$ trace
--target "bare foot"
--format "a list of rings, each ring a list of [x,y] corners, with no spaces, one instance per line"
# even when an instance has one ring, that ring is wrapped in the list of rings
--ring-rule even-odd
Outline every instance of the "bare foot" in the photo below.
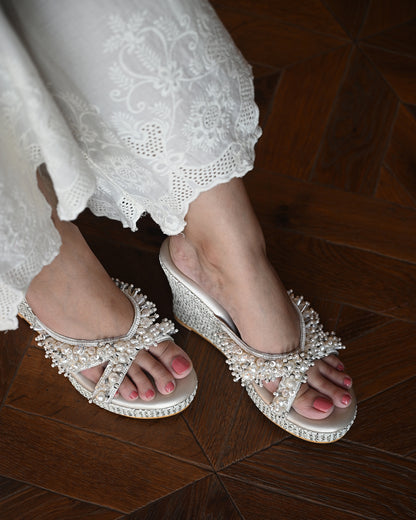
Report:
[[[79,339],[94,339],[109,338],[126,334],[130,327],[134,317],[134,310],[129,300],[116,286],[92,252],[76,226],[67,222],[55,221],[63,241],[60,253],[50,265],[46,266],[32,282],[27,293],[27,301],[40,320],[52,330],[63,335]],[[157,391],[165,395],[171,393],[175,388],[177,379],[185,378],[192,370],[192,364],[187,354],[172,341],[166,341],[147,351],[142,351],[138,354],[127,375],[120,386],[119,393],[125,400],[134,400],[138,398],[148,401],[153,399]],[[82,372],[86,377],[95,383],[99,380],[104,370],[104,366],[98,366]]]
[[[220,244],[205,246],[193,242],[182,234],[170,239],[170,250],[173,262],[181,271],[198,284],[227,310],[245,342],[260,351],[272,353],[288,352],[298,347],[300,336],[299,318],[281,282],[269,261],[259,239],[259,247],[249,249],[243,239],[242,247],[238,247],[237,241],[224,241]],[[300,414],[309,418],[318,419],[328,417],[335,407],[346,408],[351,402],[352,398],[348,391],[352,385],[351,377],[346,374],[343,365],[334,354],[316,362],[308,372],[308,383],[302,386],[292,406]],[[263,385],[273,393],[278,386],[278,381]]]

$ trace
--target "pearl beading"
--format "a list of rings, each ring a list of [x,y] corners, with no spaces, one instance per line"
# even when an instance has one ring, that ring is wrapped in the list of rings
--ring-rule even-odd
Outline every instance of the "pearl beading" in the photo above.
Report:
[[[301,384],[307,382],[307,371],[313,366],[316,361],[345,348],[335,334],[324,332],[319,316],[302,297],[295,297],[292,291],[288,291],[290,298],[299,315],[301,328],[301,335],[300,346],[295,350],[285,354],[274,354],[264,353],[252,348],[243,341],[227,327],[223,325],[223,331],[216,334],[217,340],[216,344],[225,355],[227,363],[235,381],[239,381],[244,388],[254,383],[260,386],[265,382],[270,382],[280,379],[278,388],[274,393],[273,401],[268,405],[273,416],[283,417],[287,415],[293,403]]]
[[[19,308],[19,312],[24,319],[30,323],[32,328],[39,333],[35,340],[39,346],[45,350],[45,357],[52,359],[52,366],[58,367],[58,372],[70,378],[75,387],[81,392],[81,385],[75,384],[75,380],[69,376],[101,364],[108,363],[92,394],[88,391],[86,397],[90,401],[107,409],[139,351],[155,346],[164,340],[172,339],[170,335],[176,332],[173,322],[167,319],[157,322],[156,306],[151,302],[147,301],[147,297],[132,285],[115,280],[116,284],[130,300],[134,308],[135,314],[133,323],[128,333],[120,337],[98,340],[78,340],[61,335],[50,330],[37,318],[26,301],[22,302]]]

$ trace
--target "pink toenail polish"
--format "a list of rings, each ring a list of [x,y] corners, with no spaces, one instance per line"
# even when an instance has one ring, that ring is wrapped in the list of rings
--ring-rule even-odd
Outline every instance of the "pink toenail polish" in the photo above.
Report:
[[[137,399],[138,395],[138,392],[137,391],[133,391],[129,396],[129,398],[133,400],[136,399]]]
[[[343,381],[344,386],[348,388],[350,388],[352,385],[352,379],[348,377],[345,377]]]
[[[149,389],[145,394],[146,399],[150,399],[154,397],[155,393],[152,389]]]
[[[313,405],[313,407],[318,410],[323,412],[327,412],[331,409],[333,405],[332,401],[329,400],[323,397],[318,397],[314,400]]]
[[[177,356],[179,357],[174,358],[172,362],[172,366],[175,371],[177,374],[181,374],[187,370],[190,366],[190,362],[185,358],[181,356]]]
[[[344,365],[341,363],[340,362],[337,366],[337,370],[340,371],[344,371],[345,369]]]
[[[173,382],[169,382],[165,387],[165,391],[169,393],[171,393],[174,389],[175,387]]]
[[[351,401],[351,396],[349,394],[345,394],[341,400],[342,404],[345,405],[349,405]]]

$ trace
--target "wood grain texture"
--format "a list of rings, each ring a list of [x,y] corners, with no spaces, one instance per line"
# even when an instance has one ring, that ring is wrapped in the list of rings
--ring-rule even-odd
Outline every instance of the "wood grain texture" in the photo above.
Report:
[[[390,322],[393,319],[391,318],[345,305],[343,305],[341,310],[339,319],[337,325],[337,332],[344,341],[348,342],[372,331],[377,328]]]
[[[335,35],[339,37],[347,37],[339,24],[330,14],[318,0],[293,0],[289,3],[284,0],[212,0],[213,7],[226,6],[234,11],[263,16],[269,18],[273,18],[277,21],[300,26],[310,30]]]
[[[416,14],[413,14],[414,18],[408,22],[391,28],[378,34],[365,39],[364,42],[393,52],[411,57],[416,58]]]
[[[48,520],[115,520],[120,518],[121,513],[103,508],[96,505],[78,501],[34,487],[30,487],[4,500],[0,500],[0,517],[5,520],[31,520],[35,519]]]
[[[7,333],[0,334],[0,410],[10,385],[15,375],[17,369],[29,345],[33,335],[28,328],[22,328],[17,331],[10,331]]]
[[[343,40],[323,34],[314,33],[299,27],[290,26],[270,17],[260,17],[238,12],[228,9],[217,8],[217,12],[239,49],[250,63],[259,63],[280,68],[332,50],[346,44]]]
[[[349,341],[347,350],[342,353],[342,359],[355,382],[356,391],[360,400],[368,399],[413,377],[415,373],[414,368],[416,364],[416,351],[413,347],[416,330],[416,324],[393,321],[366,334],[353,341]],[[416,409],[413,403],[413,412],[409,411],[410,415],[402,417],[401,423],[404,428],[408,426],[408,421]]]
[[[412,0],[401,0],[398,2],[395,0],[379,0],[370,2],[370,8],[367,15],[363,29],[360,35],[362,37],[381,32],[397,25],[402,24],[415,17],[416,17],[416,3]]]
[[[403,519],[413,519],[416,508],[416,495],[413,483],[416,473],[416,462],[403,460],[402,458],[380,451],[341,441],[333,445],[328,446],[310,445],[306,454],[302,443],[296,440],[287,440],[280,444],[225,469],[221,474],[270,490],[274,490],[298,499],[305,499],[328,506],[336,504],[339,509],[374,519],[384,519],[395,517]],[[357,493],[357,485],[361,489]]]
[[[355,51],[350,64],[347,75],[342,85],[332,112],[329,124],[312,178],[313,181],[337,187],[352,192],[358,192],[371,195],[375,187],[396,111],[397,101],[395,94],[385,84],[378,72],[371,65],[362,53]]]
[[[389,147],[385,159],[386,164],[395,175],[399,181],[409,193],[412,198],[416,198],[416,149],[414,141],[414,137],[416,134],[416,120],[407,109],[401,106],[395,123]]]
[[[416,228],[416,212],[412,209],[402,208],[357,194],[297,180],[273,173],[261,171],[247,177],[246,184],[252,194],[251,198],[261,220],[270,227],[280,228],[318,238],[334,243],[370,251],[410,262],[416,263],[416,237],[409,233],[409,229]],[[383,217],[383,233],[379,232],[381,214]]]
[[[257,159],[257,167],[301,178],[307,178],[314,162],[332,107],[350,52],[350,47],[346,46],[325,55],[316,57],[286,70],[281,80],[270,116],[264,130],[264,134],[256,149]]]
[[[31,348],[25,357],[18,375],[14,382],[7,401],[9,405],[20,410],[41,415],[65,423],[70,426],[87,431],[92,431],[130,444],[139,447],[170,455],[176,458],[207,466],[208,462],[180,414],[167,419],[143,420],[134,420],[111,413],[91,404],[74,389],[68,380],[58,373],[56,369],[52,368],[41,350]],[[174,437],[175,443],[170,440]]]
[[[167,519],[194,520],[198,519],[205,520],[240,520],[241,518],[226,492],[216,476],[209,476],[182,489],[171,495],[145,507],[139,511],[128,516],[125,520],[156,520]]]
[[[201,469],[155,452],[97,434],[83,431],[36,415],[31,415],[5,407],[0,416],[0,474],[24,481],[82,501],[99,503],[103,506],[127,513],[131,512],[206,475]]]
[[[351,37],[356,37],[360,30],[366,17],[369,8],[370,0],[351,0],[347,2],[344,0],[324,0],[323,2],[327,7],[328,9],[340,23],[340,24]]]
[[[380,171],[380,175],[375,196],[376,198],[397,204],[401,206],[412,208],[416,208],[416,197],[414,198],[399,181],[395,175],[383,166]]]
[[[406,456],[410,455],[414,450],[416,445],[416,408],[414,396],[416,385],[415,377],[397,385],[360,404],[360,411],[353,429],[348,439],[363,445],[375,447],[382,450]],[[407,358],[404,362],[408,362]]]
[[[416,103],[416,57],[412,57],[391,52],[370,45],[362,44],[360,47],[370,61],[374,63],[377,68],[402,102],[409,103]]]
[[[315,296],[338,302],[343,302],[362,309],[388,316],[410,321],[414,320],[416,309],[415,295],[416,291],[416,266],[370,252],[333,244],[317,239],[271,227],[267,221],[262,221],[270,256],[286,287],[293,288],[296,294],[303,294],[312,304]]]
[[[267,489],[263,487],[258,487],[250,483],[221,475],[221,479],[238,507],[245,520],[276,520],[276,518],[295,520],[332,520],[335,518],[338,520],[362,520],[366,518],[360,514],[356,515],[337,508],[334,500],[334,508],[324,506],[316,501],[304,500],[300,497],[296,497],[281,493],[278,488],[272,489]]]

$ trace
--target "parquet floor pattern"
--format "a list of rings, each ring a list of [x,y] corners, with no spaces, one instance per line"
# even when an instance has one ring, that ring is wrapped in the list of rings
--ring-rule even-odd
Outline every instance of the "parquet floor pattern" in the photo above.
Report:
[[[199,377],[199,392],[193,405],[181,415],[164,420],[136,421],[115,416],[88,404],[45,360],[26,324],[0,338],[0,518],[5,520],[128,519],[236,519],[347,520],[416,518],[416,408],[415,404],[416,326],[416,6],[415,0],[217,0],[213,4],[243,53],[254,67],[256,92],[264,134],[258,145],[255,171],[245,181],[266,235],[270,256],[286,285],[313,302],[327,328],[335,329],[349,348],[341,355],[354,379],[359,401],[358,419],[348,435],[335,445],[319,446],[296,439],[270,424],[254,407],[239,385],[233,383],[221,355],[197,336],[181,329],[177,338],[193,358]],[[92,247],[111,274],[135,283],[158,302],[160,315],[171,315],[169,289],[156,260],[162,236],[151,220],[142,219],[138,234],[122,229],[118,223],[84,214],[78,222]]]

